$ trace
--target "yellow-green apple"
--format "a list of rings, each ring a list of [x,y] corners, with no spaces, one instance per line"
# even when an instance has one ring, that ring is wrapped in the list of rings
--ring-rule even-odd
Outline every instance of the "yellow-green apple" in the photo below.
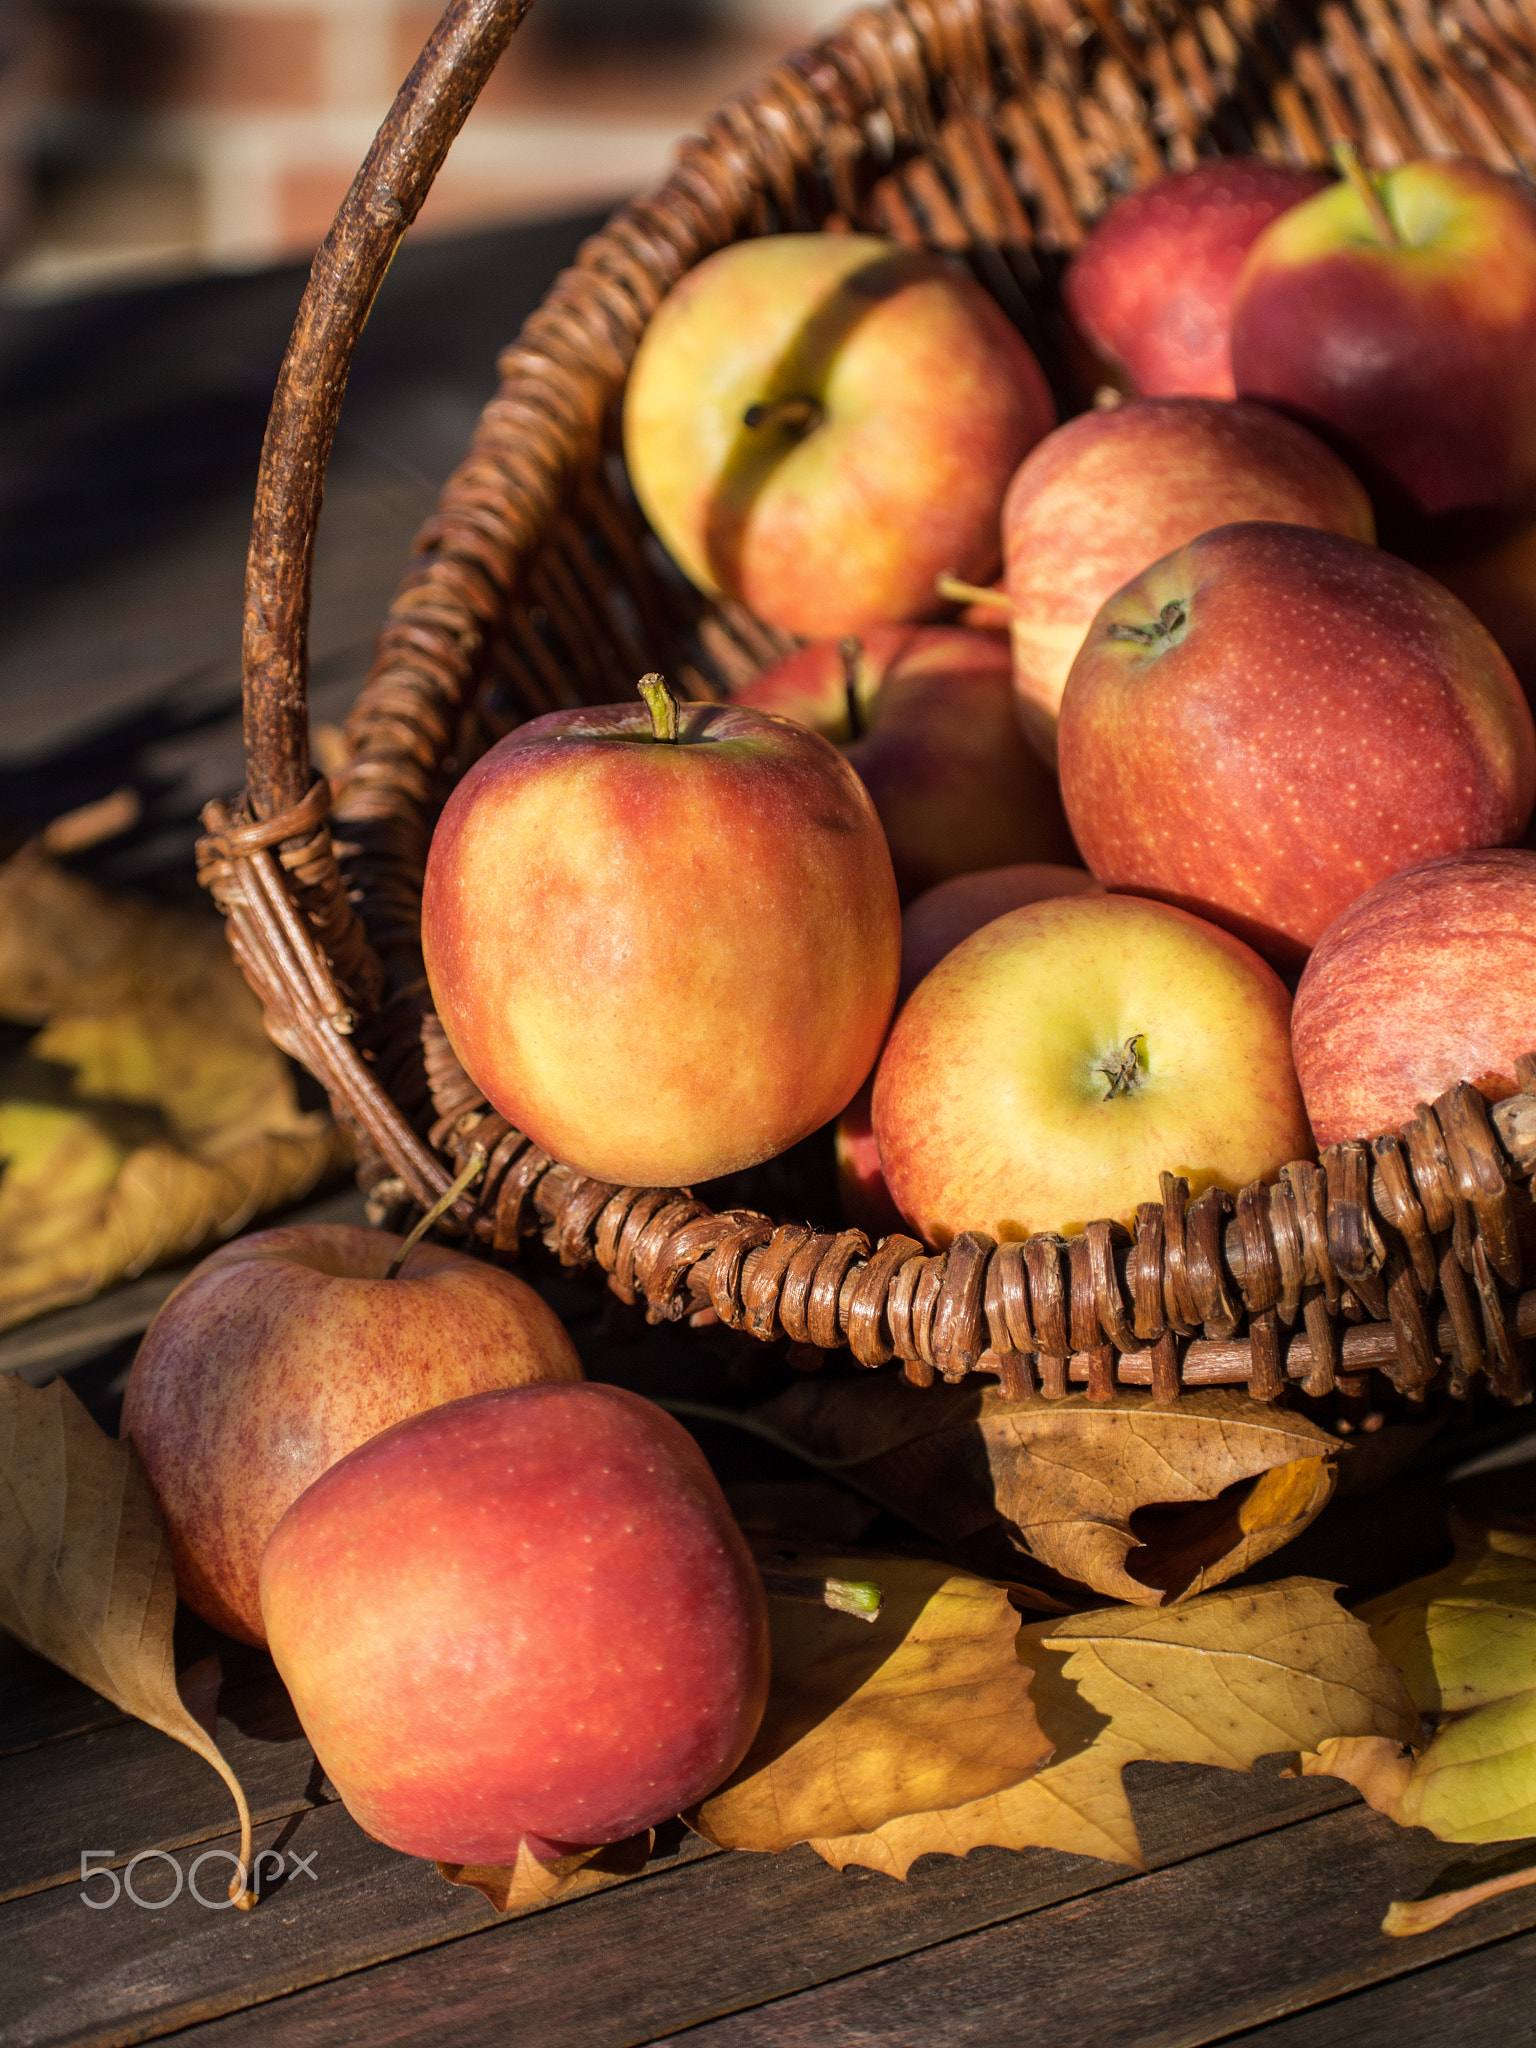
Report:
[[[1293,1015],[1293,1053],[1309,1116],[1320,1145],[1369,1137],[1404,1125],[1418,1108],[1461,1080],[1471,1082],[1492,1102],[1517,1091],[1516,1060],[1536,1048],[1536,852],[1498,847],[1452,855],[1391,876],[1357,898],[1322,934],[1298,985]]]
[[[1103,891],[1092,875],[1080,867],[1029,862],[968,873],[935,885],[907,906],[902,916],[902,952],[897,1014],[919,982],[965,937],[1008,911],[1044,899]],[[902,1219],[885,1184],[872,1125],[872,1075],[837,1118],[834,1137],[839,1196],[845,1222],[877,1239],[902,1228]]]
[[[1368,542],[1376,537],[1370,501],[1361,483],[1317,437],[1266,407],[1211,399],[1173,398],[1137,401],[1080,415],[1047,436],[1026,458],[1010,484],[1002,513],[1007,589],[1011,602],[1015,684],[1024,730],[1047,759],[1054,760],[1056,723],[1068,671],[1100,606],[1152,562],[1214,527],[1252,519],[1315,526]]]
[[[1253,243],[1239,281],[1232,317],[1232,356],[1238,392],[1280,406],[1329,435],[1378,494],[1378,509],[1437,515],[1474,508],[1520,506],[1536,494],[1536,197],[1527,185],[1478,162],[1415,161],[1383,174],[1339,183],[1281,216]]]
[[[434,1004],[461,1062],[497,1109],[557,1159],[611,1183],[668,1186],[713,1178],[771,1158],[838,1114],[872,1066],[892,1010],[899,963],[899,903],[884,833],[864,785],[831,743],[789,719],[745,707],[676,703],[653,681],[649,702],[551,713],[517,728],[478,761],[448,797],[426,863],[421,935]]]
[[[741,599],[763,618],[803,638],[830,638],[936,612],[935,576],[946,570],[984,582],[999,563],[998,510],[1012,468],[1054,423],[1056,410],[1043,374],[1025,342],[983,288],[942,258],[866,235],[793,234],[749,239],[715,252],[674,286],[645,328],[625,394],[623,428],[626,461],[641,507],[674,560],[701,590]]]
[[[1000,634],[957,627],[877,627],[860,642],[816,643],[785,659],[738,693],[735,702],[796,719],[839,746],[868,789],[887,836],[899,892],[905,901],[947,877],[1013,862],[1070,859],[1073,851],[1054,777],[1023,739],[1014,716],[1009,648]]]
[[[416,1245],[398,1276],[385,1277],[402,1239],[351,1225],[278,1226],[226,1245],[201,1262],[160,1309],[143,1339],[129,1375],[120,1429],[134,1441],[167,1524],[180,1596],[201,1616],[244,1642],[262,1643],[257,1571],[266,1540],[295,1499],[333,1463],[388,1427],[424,1409],[480,1391],[583,1378],[575,1349],[555,1314],[528,1285],[506,1272],[436,1244]]]
[[[1224,924],[1281,964],[1298,964],[1335,916],[1377,880],[1440,854],[1518,840],[1536,797],[1536,735],[1525,699],[1503,653],[1466,607],[1432,578],[1380,549],[1318,530],[1262,523],[1220,527],[1154,564],[1102,607],[1068,678],[1059,731],[1061,781],[1069,818],[1087,863],[1108,888],[1161,896]]]
[[[883,1171],[898,1208],[931,1244],[942,1246],[965,1229],[1013,1240],[1041,1230],[1072,1231],[1099,1217],[1131,1221],[1138,1202],[1158,1198],[1160,1170],[1187,1174],[1192,1191],[1274,1177],[1281,1165],[1312,1150],[1289,1046],[1290,996],[1274,971],[1233,935],[1174,907],[1133,898],[1082,894],[1031,904],[988,923],[948,954],[913,992],[890,1035],[875,1079],[873,1117]]]
[[[355,1819],[374,1837],[407,1853],[456,1863],[514,1865],[523,1842],[538,1857],[625,1838],[701,1799],[735,1767],[758,1728],[768,1684],[768,1633],[762,1583],[712,1473],[691,1437],[661,1409],[616,1386],[535,1387],[462,1399],[399,1424],[339,1462],[301,1496],[275,1530],[261,1563],[262,1606],[273,1656],[317,1757]]]
[[[1231,307],[1238,276],[1250,245],[1272,220],[1328,183],[1325,175],[1250,158],[1227,158],[1164,176],[1116,202],[1099,222],[1066,271],[1062,297],[1073,322],[1095,360],[1094,382],[1108,380],[1143,395],[1234,396],[1229,337]]]

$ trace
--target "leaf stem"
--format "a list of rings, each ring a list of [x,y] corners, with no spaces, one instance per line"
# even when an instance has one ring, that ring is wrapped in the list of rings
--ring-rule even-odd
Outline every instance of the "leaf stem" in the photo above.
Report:
[[[451,1207],[480,1174],[486,1163],[486,1153],[477,1147],[459,1174],[439,1198],[424,1214],[403,1241],[390,1261],[384,1276],[386,1280],[398,1277],[410,1254],[430,1229]]]

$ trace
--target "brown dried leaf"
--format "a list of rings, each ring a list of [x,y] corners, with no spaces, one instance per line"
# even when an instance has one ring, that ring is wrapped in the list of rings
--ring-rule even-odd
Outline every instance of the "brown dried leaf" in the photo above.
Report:
[[[804,1380],[753,1412],[755,1422],[818,1467],[886,1504],[942,1542],[959,1543],[1000,1522],[1013,1542],[1050,1568],[1107,1596],[1146,1606],[1189,1597],[1242,1572],[1302,1532],[1332,1495],[1336,1441],[1304,1417],[1223,1388],[1187,1393],[1172,1408],[1125,1390],[1103,1404],[1078,1394],[1059,1401],[1014,1402],[976,1386],[914,1388],[892,1374],[857,1380]]]
[[[1382,1923],[1382,1932],[1390,1936],[1404,1937],[1432,1931],[1472,1907],[1510,1891],[1536,1885],[1536,1866],[1508,1873],[1459,1890],[1412,1902],[1397,1901],[1391,1904]]]
[[[698,1832],[723,1847],[776,1851],[813,1836],[869,1831],[898,1816],[993,1793],[1037,1768],[1049,1752],[1029,1702],[1029,1675],[1014,1652],[1019,1622],[1003,1588],[922,1560],[881,1556],[841,1557],[801,1551],[793,1569],[830,1577],[879,1579],[884,1595],[880,1617],[872,1624],[805,1602],[769,1597],[773,1675],[767,1712],[752,1748],[734,1776],[688,1817]]]
[[[224,1779],[235,1800],[241,1823],[241,1865],[248,1869],[251,1847],[249,1810],[241,1787],[213,1740],[179,1696],[171,1643],[176,1597],[168,1539],[132,1442],[107,1438],[60,1380],[38,1389],[7,1375],[0,1379],[0,1624],[35,1651],[123,1709],[198,1753]]]
[[[1327,1584],[1298,1578],[1250,1591],[1221,1591],[1158,1612],[1114,1607],[1028,1627],[1019,1635],[1019,1656],[1035,1668],[1030,1697],[1040,1730],[1056,1751],[1048,1767],[1014,1786],[944,1811],[910,1815],[858,1836],[813,1840],[812,1847],[837,1868],[856,1862],[901,1878],[924,1853],[964,1854],[977,1846],[1049,1847],[1140,1867],[1143,1858],[1120,1773],[1132,1761],[1184,1762],[1247,1770],[1264,1754],[1318,1747],[1317,1733],[1402,1737],[1418,1724],[1397,1674],[1376,1649],[1365,1627],[1337,1605]]]
[[[605,1887],[642,1869],[651,1852],[655,1832],[649,1829],[622,1841],[544,1861],[531,1854],[526,1839],[520,1843],[514,1866],[470,1866],[439,1862],[436,1869],[449,1883],[478,1890],[500,1914],[524,1912]]]

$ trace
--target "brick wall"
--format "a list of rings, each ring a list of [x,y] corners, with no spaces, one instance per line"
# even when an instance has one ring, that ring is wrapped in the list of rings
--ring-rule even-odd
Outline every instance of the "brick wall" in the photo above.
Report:
[[[53,260],[90,269],[88,214],[106,220],[121,254],[135,190],[159,194],[152,237],[171,235],[178,259],[236,267],[309,251],[324,232],[395,90],[438,15],[424,0],[50,0],[52,57],[40,131],[68,139],[104,122],[112,192],[74,200],[74,255]],[[677,137],[727,93],[836,10],[837,0],[605,0],[558,0],[536,5],[452,152],[420,220],[426,232],[607,202],[661,175]],[[653,44],[632,35],[648,7],[664,9]],[[35,238],[29,261],[46,286],[48,257]],[[180,192],[180,219],[168,230],[165,193]]]

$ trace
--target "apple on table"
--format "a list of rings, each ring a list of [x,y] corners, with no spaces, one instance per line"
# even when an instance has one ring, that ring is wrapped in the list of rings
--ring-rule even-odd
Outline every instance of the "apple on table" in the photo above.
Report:
[[[1023,739],[1014,716],[1011,659],[1001,635],[954,626],[901,626],[877,627],[861,640],[815,644],[796,652],[737,693],[734,702],[797,720],[837,744],[868,790],[888,839],[899,892],[904,901],[952,876],[1013,863],[1071,860],[1074,851],[1054,777]]]
[[[627,466],[640,505],[668,552],[700,590],[737,598],[770,623],[805,639],[830,639],[941,611],[934,580],[944,570],[984,583],[999,565],[997,514],[1008,479],[1024,454],[1055,422],[1055,405],[1037,360],[1000,308],[979,284],[940,256],[862,234],[789,234],[748,238],[713,253],[675,284],[646,326],[627,385],[622,426]]]
[[[258,1232],[222,1247],[200,1263],[157,1312],[134,1359],[124,1398],[121,1433],[134,1441],[167,1525],[179,1594],[203,1618],[243,1642],[263,1643],[257,1572],[265,1542],[289,1506],[320,1474],[363,1442],[410,1415],[462,1396],[528,1384],[582,1380],[580,1360],[559,1319],[530,1286],[510,1273],[437,1244],[418,1243],[395,1278],[386,1276],[404,1241],[388,1233],[341,1224],[294,1224]]]

